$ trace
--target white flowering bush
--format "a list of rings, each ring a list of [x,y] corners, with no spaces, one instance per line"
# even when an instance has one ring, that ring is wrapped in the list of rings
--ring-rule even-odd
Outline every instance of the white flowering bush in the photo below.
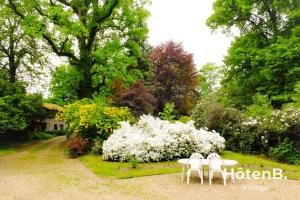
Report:
[[[245,116],[241,121],[242,122],[229,127],[229,132],[231,133],[230,138],[225,137],[227,142],[230,143],[230,149],[236,151],[240,151],[246,153],[261,153],[268,154],[270,149],[279,145],[287,138],[297,141],[297,138],[299,138],[300,118],[300,109],[287,104],[285,107],[280,110],[271,110],[263,114],[253,117],[249,117]]]
[[[121,122],[121,128],[113,132],[113,133],[103,145],[103,160],[122,161],[128,161],[134,158],[141,162],[172,160],[176,158],[189,157],[194,152],[198,152],[204,155],[206,155],[212,152],[219,152],[223,150],[225,146],[225,139],[215,132],[210,132],[203,129],[196,129],[192,120],[186,123],[178,122],[172,123],[168,121],[153,117],[148,115],[140,116],[140,120],[134,125],[129,124],[128,122]]]

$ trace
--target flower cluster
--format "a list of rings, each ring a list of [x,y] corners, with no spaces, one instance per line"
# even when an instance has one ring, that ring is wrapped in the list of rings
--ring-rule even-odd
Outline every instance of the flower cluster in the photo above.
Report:
[[[62,111],[57,114],[57,118],[64,121],[69,124],[68,130],[69,134],[79,135],[83,138],[88,138],[92,140],[96,138],[106,139],[111,134],[113,129],[119,128],[119,122],[126,120],[133,121],[134,119],[128,108],[124,107],[114,107],[107,105],[103,105],[88,99],[82,99],[84,100],[77,101],[64,107]]]
[[[185,123],[179,122],[172,123],[168,121],[153,117],[149,115],[143,115],[137,123],[134,126],[127,122],[121,122],[121,128],[113,132],[113,133],[103,145],[103,159],[117,161],[128,161],[134,158],[141,162],[159,161],[166,160],[171,160],[182,157],[187,157],[194,152],[198,152],[206,155],[212,152],[218,152],[223,150],[225,139],[215,132],[210,132],[202,129],[198,130],[194,127],[193,121]]]

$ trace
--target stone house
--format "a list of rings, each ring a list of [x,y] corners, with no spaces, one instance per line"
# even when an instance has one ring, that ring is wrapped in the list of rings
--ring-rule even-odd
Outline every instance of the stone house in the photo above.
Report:
[[[49,114],[48,118],[44,119],[41,124],[42,127],[40,128],[44,131],[65,131],[67,128],[68,126],[69,125],[64,122],[56,119],[55,116],[57,112],[62,111],[63,108],[62,107],[55,104],[50,103],[47,103],[43,104],[43,106],[49,113]]]

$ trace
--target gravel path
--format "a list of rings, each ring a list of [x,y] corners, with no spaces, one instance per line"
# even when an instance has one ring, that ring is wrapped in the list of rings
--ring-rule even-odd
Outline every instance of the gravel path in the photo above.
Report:
[[[57,137],[32,146],[15,153],[0,157],[0,200],[46,200],[50,199],[61,200],[112,200],[159,199],[183,200],[204,199],[268,199],[277,200],[286,199],[299,199],[300,193],[300,181],[285,180],[281,181],[277,181],[259,180],[260,181],[247,180],[239,181],[235,184],[230,184],[226,187],[223,186],[220,180],[216,180],[210,188],[207,183],[207,179],[202,187],[197,178],[193,178],[190,185],[181,182],[180,174],[143,177],[123,180],[107,179],[101,178],[95,175],[84,166],[77,159],[70,159],[65,156],[64,151],[66,141],[64,137]]]

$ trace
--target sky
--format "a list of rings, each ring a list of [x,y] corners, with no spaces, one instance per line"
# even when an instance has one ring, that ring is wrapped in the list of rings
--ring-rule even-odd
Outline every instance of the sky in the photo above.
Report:
[[[212,6],[214,0],[152,0],[152,4],[150,7],[151,16],[148,21],[149,31],[149,40],[150,44],[155,46],[163,42],[170,40],[177,42],[182,42],[186,51],[194,54],[194,61],[198,69],[205,64],[209,62],[213,62],[219,65],[223,63],[222,61],[227,52],[227,50],[231,43],[232,37],[227,36],[220,31],[212,33],[209,27],[205,25],[207,18],[213,13]]]

